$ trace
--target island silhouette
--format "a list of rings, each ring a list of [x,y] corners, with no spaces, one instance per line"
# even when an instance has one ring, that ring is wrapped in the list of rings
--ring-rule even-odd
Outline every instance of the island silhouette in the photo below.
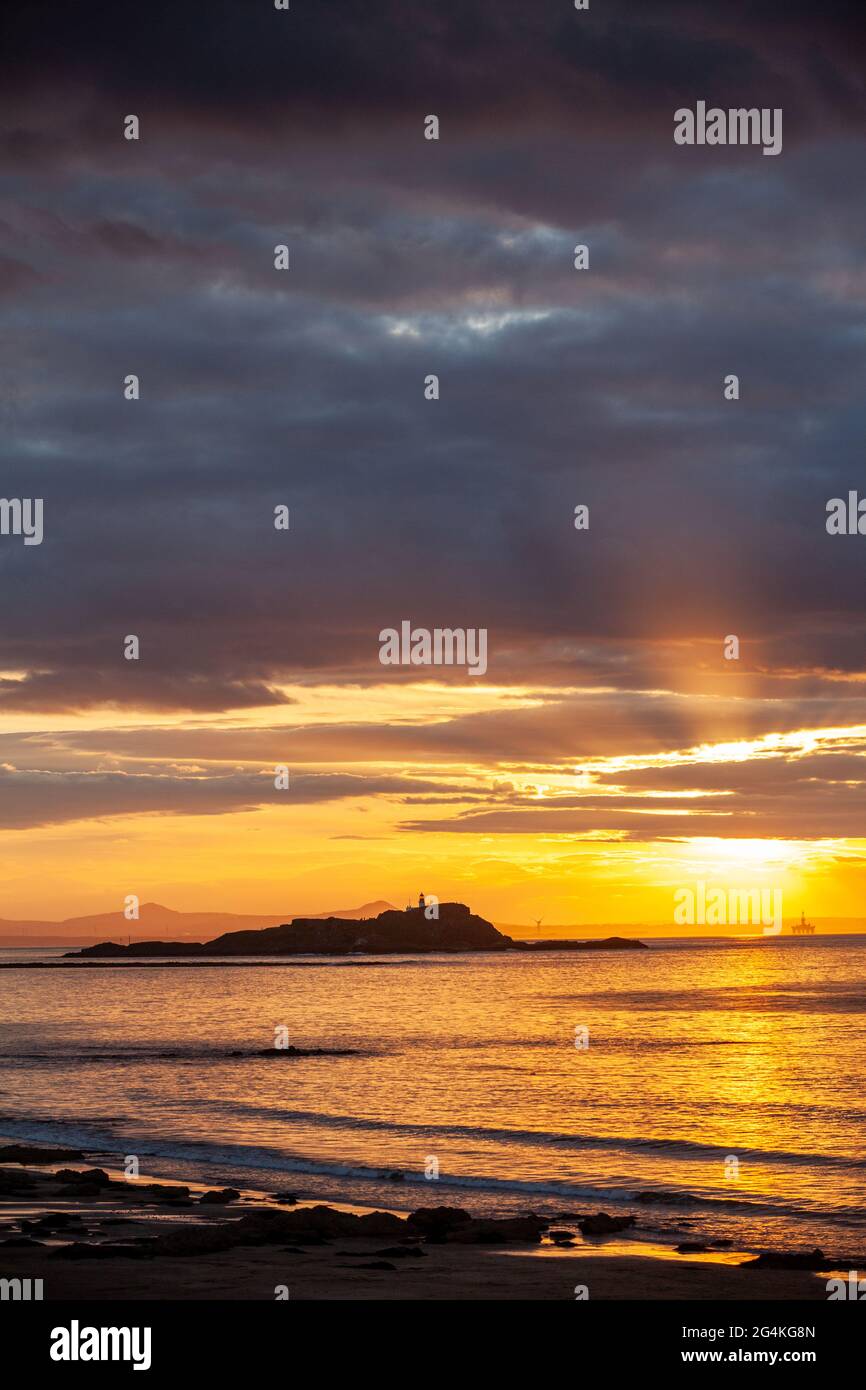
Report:
[[[457,902],[407,908],[403,911],[388,909],[371,918],[354,920],[335,917],[297,918],[286,924],[260,929],[227,932],[208,942],[146,940],[124,944],[107,941],[66,954],[73,957],[117,957],[132,958],[166,956],[179,957],[324,955],[467,952],[623,949],[647,949],[642,942],[615,936],[595,941],[518,941],[500,932],[491,922],[471,912],[468,906]]]

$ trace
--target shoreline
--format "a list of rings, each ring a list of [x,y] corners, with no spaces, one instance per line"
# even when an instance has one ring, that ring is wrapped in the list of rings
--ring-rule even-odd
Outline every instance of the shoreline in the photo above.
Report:
[[[357,1300],[555,1300],[559,1299],[822,1300],[832,1271],[754,1267],[749,1252],[732,1250],[679,1253],[672,1247],[616,1233],[602,1237],[580,1235],[572,1212],[554,1220],[525,1217],[488,1220],[465,1217],[469,1225],[445,1227],[442,1217],[408,1216],[405,1208],[371,1208],[299,1198],[237,1187],[202,1201],[208,1184],[128,1177],[114,1164],[95,1166],[91,1151],[54,1149],[20,1144],[21,1152],[67,1153],[46,1163],[0,1161],[0,1278],[42,1279],[46,1301],[246,1299]]]
[[[441,961],[480,956],[484,958],[510,956],[573,954],[584,952],[648,949],[639,940],[627,946],[612,945],[607,942],[580,942],[520,943],[497,950],[437,948],[429,951],[402,949],[375,951],[323,951],[273,953],[268,956],[233,957],[228,955],[223,958],[176,954],[136,953],[133,947],[118,948],[116,954],[107,951],[93,957],[86,954],[91,948],[82,948],[81,953],[69,952],[60,960],[10,961],[0,962],[0,969],[104,969],[122,966],[129,968],[273,968],[301,963],[310,966],[329,967],[340,961],[355,966],[410,965],[433,958]]]

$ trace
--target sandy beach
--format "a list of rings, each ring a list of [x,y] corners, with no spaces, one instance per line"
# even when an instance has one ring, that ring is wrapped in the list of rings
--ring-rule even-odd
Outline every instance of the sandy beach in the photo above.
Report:
[[[203,1185],[125,1178],[121,1170],[87,1157],[41,1164],[1,1162],[0,1169],[0,1277],[42,1280],[44,1300],[272,1300],[279,1297],[304,1300],[532,1300],[617,1299],[823,1300],[829,1272],[749,1267],[754,1252],[723,1250],[691,1255],[642,1241],[639,1236],[583,1237],[572,1213],[528,1237],[513,1217],[500,1238],[489,1229],[482,1244],[428,1224],[426,1236],[405,1211],[372,1213],[340,1205],[275,1199],[274,1194],[243,1191],[208,1199]]]

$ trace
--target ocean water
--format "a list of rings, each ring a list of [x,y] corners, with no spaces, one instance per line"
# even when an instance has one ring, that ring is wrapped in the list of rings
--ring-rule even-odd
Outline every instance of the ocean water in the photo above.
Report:
[[[485,1213],[581,1211],[635,1212],[646,1239],[728,1238],[744,1249],[821,1245],[828,1253],[866,1255],[866,937],[829,936],[738,941],[653,941],[645,952],[330,960],[307,958],[266,968],[182,969],[165,966],[0,971],[0,1134],[139,1155],[142,1173],[275,1190],[397,1209],[448,1203]],[[276,1028],[285,1028],[293,1046],[357,1050],[358,1055],[293,1058],[254,1055],[273,1046]],[[0,950],[0,963],[60,954]],[[588,1029],[588,1047],[574,1046],[581,1029]]]

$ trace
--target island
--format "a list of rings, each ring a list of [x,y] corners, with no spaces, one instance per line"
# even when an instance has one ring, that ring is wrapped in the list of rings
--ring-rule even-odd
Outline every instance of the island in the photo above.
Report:
[[[643,942],[616,936],[592,941],[558,940],[518,941],[500,932],[492,923],[475,914],[463,903],[442,903],[434,910],[420,906],[403,910],[389,909],[370,919],[348,920],[341,918],[297,918],[286,924],[262,929],[229,932],[203,943],[161,941],[140,941],[125,945],[107,941],[66,954],[65,959],[167,957],[188,958],[254,956],[415,954],[510,951],[639,950],[648,949]]]

